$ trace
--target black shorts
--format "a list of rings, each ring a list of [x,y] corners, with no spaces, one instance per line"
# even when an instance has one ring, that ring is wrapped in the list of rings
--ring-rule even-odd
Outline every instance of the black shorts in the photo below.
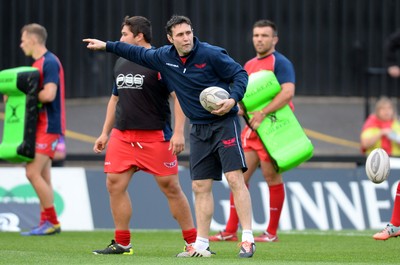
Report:
[[[222,178],[222,172],[228,172],[240,169],[244,172],[247,170],[245,159],[240,137],[241,129],[240,123],[237,116],[232,116],[210,124],[193,124],[191,129],[190,138],[190,168],[192,180],[211,179],[220,181]]]

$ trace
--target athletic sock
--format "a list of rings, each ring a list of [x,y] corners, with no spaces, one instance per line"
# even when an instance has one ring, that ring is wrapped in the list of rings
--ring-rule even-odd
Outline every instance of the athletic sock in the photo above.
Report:
[[[270,200],[270,218],[268,227],[266,231],[270,234],[272,235],[276,235],[278,230],[279,222],[285,197],[284,183],[280,183],[282,184],[272,185],[274,186],[269,186]]]
[[[394,202],[393,210],[391,220],[391,224],[393,224],[395,226],[400,226],[400,181],[397,186],[397,189]]]
[[[201,251],[206,250],[209,246],[209,242],[208,238],[197,237],[195,242],[194,247],[196,250]]]
[[[39,226],[43,224],[44,224],[47,219],[46,213],[44,210],[40,212],[40,219]]]
[[[248,241],[249,242],[254,243],[254,237],[252,231],[253,230],[243,230],[242,233],[242,242]]]
[[[47,208],[44,209],[45,215],[47,217],[45,217],[48,221],[54,225],[60,224],[59,223],[59,221],[58,221],[56,212],[54,206]]]
[[[197,235],[197,231],[196,228],[191,228],[193,229],[186,230],[182,230],[182,233],[183,237],[187,244],[190,244],[195,242],[196,240]]]
[[[115,241],[119,244],[123,246],[128,246],[130,243],[131,235],[129,230],[115,230]]]
[[[236,210],[234,202],[233,194],[231,191],[230,196],[230,211],[228,220],[226,226],[225,231],[231,233],[236,233],[238,229],[239,221],[238,215]]]

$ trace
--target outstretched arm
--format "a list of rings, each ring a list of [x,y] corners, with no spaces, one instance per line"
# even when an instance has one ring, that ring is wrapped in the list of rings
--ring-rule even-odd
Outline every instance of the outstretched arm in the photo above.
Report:
[[[88,38],[86,39],[82,39],[84,40],[82,41],[87,43],[87,48],[91,50],[105,50],[106,48],[106,42],[96,39],[92,39]]]
[[[105,42],[97,39],[93,39],[87,38],[82,41],[87,43],[87,48],[91,50],[98,51],[106,51],[110,53],[113,53],[118,56],[146,67],[157,71],[161,71],[163,63],[159,60],[155,53],[155,49],[149,49],[139,46],[118,41],[114,42],[109,41]]]

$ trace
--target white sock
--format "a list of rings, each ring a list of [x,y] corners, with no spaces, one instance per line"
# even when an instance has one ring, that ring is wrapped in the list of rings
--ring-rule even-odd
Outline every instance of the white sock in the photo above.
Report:
[[[195,249],[201,251],[206,250],[209,246],[209,239],[207,238],[197,237],[195,242],[194,247]]]
[[[242,233],[242,242],[248,241],[249,242],[254,243],[254,238],[252,230],[243,230]]]
[[[131,243],[130,243],[126,246],[119,244],[118,245],[123,248],[126,249],[132,248],[131,247]]]

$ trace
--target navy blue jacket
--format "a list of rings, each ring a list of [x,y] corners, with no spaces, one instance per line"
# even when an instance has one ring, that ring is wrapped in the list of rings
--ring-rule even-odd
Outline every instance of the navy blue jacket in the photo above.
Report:
[[[219,116],[212,114],[203,108],[199,100],[199,96],[202,90],[211,86],[215,86],[222,87],[230,93],[230,97],[239,102],[243,98],[246,88],[248,80],[247,72],[227,54],[226,50],[200,41],[194,36],[194,46],[184,65],[182,62],[178,53],[173,45],[166,45],[157,49],[150,49],[121,42],[107,42],[106,51],[114,53],[119,56],[129,60],[160,72],[164,81],[171,90],[175,91],[183,111],[193,124],[208,124],[218,120],[223,119],[227,116],[237,115],[238,109],[236,105],[230,112],[223,116]]]

